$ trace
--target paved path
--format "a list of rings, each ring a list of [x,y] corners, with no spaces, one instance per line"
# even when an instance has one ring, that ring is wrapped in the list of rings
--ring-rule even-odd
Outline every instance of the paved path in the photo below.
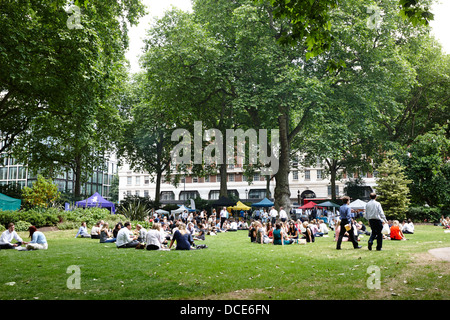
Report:
[[[428,251],[429,253],[438,258],[450,262],[450,247],[445,247],[447,248],[442,248],[432,249]]]

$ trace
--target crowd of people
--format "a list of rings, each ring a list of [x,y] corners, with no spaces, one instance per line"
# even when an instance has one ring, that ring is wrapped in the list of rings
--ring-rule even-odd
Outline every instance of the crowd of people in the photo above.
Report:
[[[247,230],[251,242],[262,244],[284,245],[314,243],[317,237],[329,237],[330,230],[334,231],[334,240],[337,244],[337,249],[341,249],[341,242],[351,241],[355,249],[362,247],[358,244],[362,235],[369,236],[368,247],[370,251],[375,239],[377,243],[377,250],[381,250],[382,240],[406,240],[405,234],[414,234],[414,225],[410,218],[401,223],[397,220],[387,221],[380,204],[375,200],[377,195],[373,194],[366,208],[366,217],[369,223],[371,231],[359,219],[359,215],[352,211],[344,199],[344,204],[340,209],[338,215],[328,217],[327,223],[319,217],[312,215],[298,219],[294,219],[292,214],[287,214],[282,206],[278,212],[273,206],[270,210],[255,210],[252,215],[242,214],[237,219],[230,217],[227,208],[223,207],[217,215],[215,208],[209,216],[205,210],[198,212],[183,212],[179,217],[162,215],[156,213],[150,218],[151,226],[148,230],[138,223],[133,229],[131,222],[117,223],[112,229],[107,222],[99,221],[89,231],[85,221],[81,223],[75,237],[98,239],[100,243],[115,243],[118,248],[132,248],[152,250],[171,250],[174,246],[176,250],[188,250],[206,248],[205,244],[197,245],[198,241],[203,242],[207,236],[214,236],[220,233]],[[31,241],[25,243],[16,232],[14,224],[10,223],[7,230],[2,233],[0,239],[0,249],[34,250],[47,249],[48,245],[45,235],[32,226],[28,230]],[[446,228],[450,228],[450,219],[441,219],[441,224]]]

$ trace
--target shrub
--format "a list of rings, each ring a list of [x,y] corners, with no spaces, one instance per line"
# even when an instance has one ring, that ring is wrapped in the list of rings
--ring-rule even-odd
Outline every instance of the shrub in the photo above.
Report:
[[[14,223],[16,232],[17,231],[28,231],[29,228],[32,224],[26,221],[21,221],[21,220]]]
[[[422,222],[422,221],[434,223],[432,222],[439,222],[440,218],[444,213],[441,209],[433,207],[410,207],[408,210],[407,214],[407,218],[409,218],[414,221],[418,221]]]

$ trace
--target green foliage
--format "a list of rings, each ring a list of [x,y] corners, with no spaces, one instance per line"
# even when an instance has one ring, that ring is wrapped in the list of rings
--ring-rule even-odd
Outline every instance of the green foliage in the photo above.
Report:
[[[418,205],[427,204],[432,207],[446,207],[450,206],[450,163],[448,160],[450,156],[450,140],[447,136],[448,125],[443,127],[437,127],[424,134],[417,137],[408,149],[408,156],[403,157],[406,167],[406,173],[412,182],[409,187],[411,192],[413,202]]]
[[[388,156],[377,169],[378,173],[376,180],[377,185],[376,190],[378,195],[378,199],[382,205],[385,214],[388,219],[394,219],[401,220],[405,219],[408,206],[410,202],[409,197],[409,190],[408,185],[411,181],[407,179],[404,173],[404,168],[400,166],[399,162],[388,155]]]
[[[25,203],[25,207],[30,208],[35,208],[33,207],[42,208],[47,208],[55,203],[58,199],[60,195],[57,185],[53,183],[52,179],[46,179],[41,175],[37,175],[37,181],[32,184],[34,185],[30,188],[26,186],[23,188],[22,195],[23,200]]]
[[[17,232],[24,231],[28,231],[28,229],[32,224],[27,221],[24,221],[20,220],[14,223],[15,227],[15,229]]]
[[[123,215],[129,220],[136,220],[143,221],[148,220],[148,219],[152,214],[152,213],[151,209],[147,206],[145,202],[141,202],[141,200],[139,199],[134,199],[130,200],[125,203],[121,204],[117,210],[118,213]]]
[[[424,222],[435,223],[439,222],[442,215],[446,216],[445,217],[449,215],[449,212],[438,208],[428,207],[410,207],[407,212],[406,217],[406,218],[410,218],[412,221],[419,222]]]

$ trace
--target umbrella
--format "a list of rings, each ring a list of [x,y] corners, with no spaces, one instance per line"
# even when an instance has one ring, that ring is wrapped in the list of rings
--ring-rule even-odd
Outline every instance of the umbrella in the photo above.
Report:
[[[366,207],[366,202],[363,201],[359,199],[358,199],[354,201],[349,204],[349,207],[353,209],[365,209]]]
[[[169,212],[162,209],[159,209],[155,211],[156,213],[161,214],[169,214]]]
[[[330,201],[325,201],[325,202],[317,204],[317,206],[322,207],[335,207],[337,208],[341,206]]]
[[[248,206],[247,206],[240,201],[238,201],[236,205],[231,207],[232,206],[228,207],[228,209],[237,210],[249,210],[252,208]]]
[[[254,203],[250,206],[255,207],[270,207],[274,205],[274,203],[267,198],[264,198],[264,199],[257,203]]]
[[[306,204],[298,208],[301,209],[307,209],[312,208],[318,205],[315,202],[311,201]]]

